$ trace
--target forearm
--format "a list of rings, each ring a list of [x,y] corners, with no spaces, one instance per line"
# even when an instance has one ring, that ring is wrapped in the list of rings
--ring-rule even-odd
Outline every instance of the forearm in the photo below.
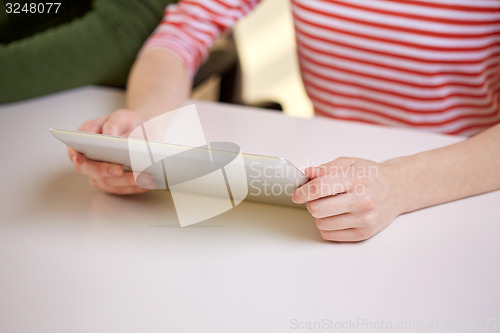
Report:
[[[206,59],[213,44],[222,33],[229,30],[237,21],[248,13],[260,0],[235,1],[227,0],[201,0],[181,1],[176,5],[167,7],[163,20],[143,46],[143,51],[137,60],[131,73],[127,89],[127,98],[128,108],[144,114],[147,118],[177,108],[182,105],[190,94],[191,79],[199,66]],[[178,22],[183,22],[182,26]]]
[[[170,111],[179,107],[187,100],[191,90],[191,81],[183,63],[180,59],[168,50],[156,49],[148,49],[140,54],[133,67],[130,75],[127,87],[127,107],[132,110],[139,112],[148,119],[165,112]]]
[[[387,162],[397,167],[401,177],[400,187],[401,207],[402,213],[411,211],[475,195],[500,189],[500,124],[481,133],[476,136],[453,145],[429,151],[406,157],[397,158]]]

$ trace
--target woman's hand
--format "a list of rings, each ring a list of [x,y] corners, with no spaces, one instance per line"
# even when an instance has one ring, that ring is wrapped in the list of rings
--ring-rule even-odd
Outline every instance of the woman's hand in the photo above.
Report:
[[[127,137],[131,131],[144,122],[166,112],[181,107],[191,93],[191,81],[190,76],[182,60],[176,55],[168,50],[156,49],[147,49],[140,53],[131,71],[127,85],[126,101],[128,109],[120,109],[108,116],[92,120],[83,124],[78,130],[88,132]],[[83,155],[68,147],[68,155],[73,162],[77,171],[88,176],[90,184],[103,191],[116,194],[131,194],[140,193],[148,191],[137,186],[132,172],[125,172],[122,165],[92,161]],[[150,182],[151,189],[155,186],[151,178],[145,178],[140,181]]]
[[[147,190],[137,186],[132,172],[125,172],[122,165],[95,161],[89,159],[84,155],[76,151],[70,147],[67,147],[69,157],[78,172],[87,176],[91,185],[105,192],[109,193],[125,195],[126,194],[133,194],[146,192]],[[138,113],[125,109],[120,109],[107,116],[91,120],[85,123],[78,128],[79,131],[126,137],[138,126],[143,123],[146,119]]]
[[[362,241],[371,237],[386,227],[399,215],[403,212],[402,198],[399,186],[402,182],[401,174],[397,166],[390,161],[381,163],[360,159],[343,157],[317,167],[310,167],[305,170],[306,175],[312,180],[294,191],[292,199],[297,203],[307,203],[307,208],[316,220],[316,224],[325,240],[348,242]]]

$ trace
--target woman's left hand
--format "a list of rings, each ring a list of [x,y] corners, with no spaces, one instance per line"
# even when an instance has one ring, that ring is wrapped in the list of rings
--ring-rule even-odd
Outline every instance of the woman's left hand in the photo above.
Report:
[[[396,164],[391,161],[381,163],[355,158],[342,157],[318,167],[310,167],[305,170],[306,175],[312,180],[295,190],[292,199],[295,203],[306,203],[308,211],[316,218],[316,224],[325,240],[344,242],[356,242],[370,238],[386,227],[399,215],[403,212],[403,196],[401,188],[403,179],[401,173]]]

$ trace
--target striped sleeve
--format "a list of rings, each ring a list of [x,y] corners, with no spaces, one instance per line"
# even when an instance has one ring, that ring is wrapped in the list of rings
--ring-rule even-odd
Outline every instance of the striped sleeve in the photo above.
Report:
[[[210,49],[221,34],[231,29],[236,22],[252,10],[260,0],[181,0],[176,4],[167,6],[164,17],[160,24],[146,42],[141,51],[153,48],[167,49],[179,57],[184,63],[191,77],[193,77],[200,64],[205,60],[208,55]]]
[[[316,114],[334,118],[391,126],[410,127],[428,131],[469,136],[496,124],[500,123],[500,0],[490,0],[292,0],[300,64],[306,89],[314,105]]]

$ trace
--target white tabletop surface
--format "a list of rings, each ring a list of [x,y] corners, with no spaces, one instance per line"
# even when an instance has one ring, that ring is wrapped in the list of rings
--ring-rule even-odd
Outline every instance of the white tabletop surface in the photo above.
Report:
[[[0,333],[148,332],[313,332],[344,331],[465,332],[500,332],[500,192],[491,193],[400,216],[385,230],[368,241],[352,244],[331,243],[322,240],[307,210],[246,202],[219,216],[193,226],[179,228],[169,192],[156,192],[138,196],[120,197],[103,194],[88,185],[86,178],[76,173],[66,156],[65,147],[49,134],[48,128],[75,129],[86,120],[106,114],[124,104],[124,94],[116,90],[89,87],[0,107],[0,151],[1,155],[0,196]],[[321,119],[290,118],[278,113],[235,106],[198,102],[197,106],[209,141],[235,141],[247,152],[282,156],[301,167],[328,161],[340,156],[363,157],[379,161],[456,142],[459,138]]]

